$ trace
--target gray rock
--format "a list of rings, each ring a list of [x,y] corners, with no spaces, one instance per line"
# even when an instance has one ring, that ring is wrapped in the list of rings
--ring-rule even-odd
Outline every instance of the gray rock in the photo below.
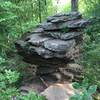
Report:
[[[43,28],[38,28],[33,31],[31,32],[36,33],[40,33],[44,32]]]
[[[15,42],[15,47],[16,47],[18,52],[23,52],[23,53],[27,52],[27,50],[29,47],[28,43],[21,40]]]
[[[82,69],[83,69],[81,65],[74,63],[69,63],[71,64],[66,64],[68,65],[62,68],[59,68],[59,70],[63,75],[67,77],[67,76],[71,77],[71,81],[72,80],[76,78],[77,80],[81,80],[82,78]]]
[[[33,34],[27,37],[27,39],[29,41],[26,41],[32,45],[39,46],[41,46],[43,42],[49,40],[51,38],[45,37],[44,37],[40,34]]]
[[[45,31],[54,30],[58,30],[60,28],[54,24],[50,23],[52,22],[47,22],[49,23],[41,24],[40,27],[42,27]]]
[[[81,72],[83,68],[84,67],[80,65],[75,63],[72,63],[68,64],[68,65],[67,69],[74,70],[76,72]]]
[[[48,58],[52,58],[53,57],[53,53],[51,51],[41,47],[31,47],[28,49],[32,52],[30,53],[35,53],[41,56],[42,57],[47,59]]]
[[[55,52],[53,56],[58,58],[62,58],[66,57],[66,52]],[[67,50],[67,52],[68,52],[68,51]]]
[[[83,28],[87,26],[88,22],[87,20],[82,19],[80,20],[79,20],[75,22],[74,21],[71,23],[69,23],[68,27],[73,28]]]
[[[57,39],[53,39],[55,40],[49,40],[44,42],[44,47],[49,50],[56,52],[65,52],[69,50],[71,48],[75,46],[75,41],[73,40],[65,41]]]
[[[66,16],[71,16],[69,17],[76,16],[82,16],[82,14],[78,12],[71,12],[69,13],[59,13],[55,15],[53,15],[53,17],[57,17]]]
[[[61,38],[59,38],[65,40],[72,39],[74,38],[74,39],[79,36],[82,35],[82,32],[68,32],[70,33],[62,34],[61,33]]]
[[[76,56],[77,54],[78,56],[77,52],[75,55],[76,49],[73,47],[71,48],[69,48],[69,50],[65,52],[56,52],[54,53],[54,57],[60,58],[64,59],[65,58],[72,60],[70,59],[74,60],[72,59],[77,59],[79,57],[75,58]]]
[[[40,74],[44,74],[51,73],[54,71],[55,74],[57,69],[58,70],[60,67],[64,67],[70,62],[74,62],[75,60],[75,59],[79,58],[80,48],[77,48],[80,46],[82,38],[82,30],[88,23],[86,20],[82,19],[82,17],[80,13],[76,12],[73,12],[69,14],[57,14],[48,18],[47,20],[37,26],[37,28],[33,31],[28,33],[32,35],[26,36],[25,35],[25,40],[23,37],[22,41],[19,41],[15,43],[18,53],[18,54],[22,56],[24,61],[28,63],[33,64],[39,66],[36,71]],[[61,73],[62,77],[65,76],[64,78],[66,79],[67,74],[73,78],[73,73],[67,72],[70,71],[74,72],[72,71],[73,67],[70,66],[70,68],[61,69],[60,68],[59,73]],[[80,72],[80,69],[78,72],[78,69],[75,69],[76,73]],[[76,75],[75,77],[80,77]],[[55,99],[51,99],[49,100],[53,100]],[[58,95],[60,93],[59,91]],[[62,97],[61,100],[63,100]],[[51,66],[51,70],[50,68]],[[59,100],[58,98],[57,100]],[[43,66],[45,67],[42,67]],[[58,76],[58,73],[57,74]]]
[[[78,19],[80,20],[74,20],[63,23],[60,25],[59,24],[60,28],[60,29],[67,28],[73,28],[71,29],[76,28],[82,28],[86,26],[87,25],[87,21],[83,19]]]
[[[89,23],[85,20],[81,19],[77,20],[73,20],[61,23],[55,24],[54,24],[50,22],[43,24],[40,25],[40,27],[41,27],[46,31],[60,30],[68,28],[68,29],[79,28],[83,28]]]
[[[27,43],[21,40],[15,42],[15,46],[20,47],[18,46],[23,47],[24,47],[28,44]]]
[[[54,52],[51,50],[46,49],[42,47],[32,47],[32,45],[29,49],[29,52],[31,52],[31,54],[36,54],[46,59],[57,57],[55,58],[70,58],[72,52],[70,52],[71,50],[70,49],[72,48],[69,48],[69,50],[61,52]],[[70,56],[69,57],[69,55],[70,55]]]
[[[40,66],[39,68],[38,66],[37,74],[41,75],[45,75],[50,74],[54,72],[56,72],[57,69],[56,68],[52,68],[49,66]]]
[[[46,35],[44,36],[52,37],[56,39],[66,40],[73,39],[83,34],[81,33],[83,32],[70,32],[66,33],[60,32],[46,32],[42,34]]]
[[[71,12],[73,13],[65,14],[57,14],[53,16],[47,18],[47,22],[57,23],[62,22],[68,21],[71,20],[78,19],[82,18],[82,15],[80,13],[76,12]]]

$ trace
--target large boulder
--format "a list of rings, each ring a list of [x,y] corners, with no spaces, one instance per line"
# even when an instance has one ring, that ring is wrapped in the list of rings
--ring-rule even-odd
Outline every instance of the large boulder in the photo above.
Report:
[[[83,32],[83,28],[85,28],[88,23],[88,21],[83,19],[81,14],[77,12],[72,12],[68,14],[57,14],[48,18],[47,19],[47,20],[37,26],[35,30],[31,31],[30,34],[23,39],[20,40],[15,43],[15,44],[18,54],[22,56],[24,61],[38,66],[37,69],[37,73],[41,75],[46,74],[58,75],[60,73],[61,76],[64,75],[66,79],[67,74],[73,78],[73,75],[71,72],[72,72],[73,67],[69,66],[72,69],[64,68],[68,63],[75,62],[76,59],[79,58],[80,50],[80,45],[82,42]],[[75,75],[74,76],[77,77],[76,73],[81,73],[81,71],[76,71]],[[60,70],[59,71],[59,72],[56,71]],[[78,70],[77,68],[76,70]]]
[[[77,91],[73,88],[71,83],[68,83],[64,84],[56,84],[52,85],[45,90],[43,91],[45,92],[40,93],[45,96],[47,100],[69,100],[71,96],[75,95],[75,92],[80,92],[78,91]]]

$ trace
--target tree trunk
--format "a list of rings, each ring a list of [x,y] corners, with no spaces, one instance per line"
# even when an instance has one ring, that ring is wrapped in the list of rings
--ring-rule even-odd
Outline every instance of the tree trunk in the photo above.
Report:
[[[40,24],[42,20],[41,11],[41,4],[40,0],[38,0],[39,6],[39,20]]]
[[[47,0],[43,1],[45,2],[45,6],[46,16],[48,15],[47,3]]]
[[[78,0],[71,0],[71,10],[72,12],[76,11],[77,13],[78,9]]]

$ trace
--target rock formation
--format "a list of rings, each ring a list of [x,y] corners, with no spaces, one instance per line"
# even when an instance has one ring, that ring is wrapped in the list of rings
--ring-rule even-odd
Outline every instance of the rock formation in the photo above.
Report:
[[[22,40],[17,41],[15,44],[16,47],[19,55],[23,56],[23,60],[26,62],[36,65],[37,65],[37,74],[40,75],[44,75],[46,76],[48,74],[54,76],[59,79],[64,76],[65,76],[65,80],[68,73],[73,79],[73,76],[69,72],[75,73],[75,72],[79,74],[80,75],[82,68],[77,65],[73,65],[75,66],[71,68],[68,64],[70,63],[74,63],[74,60],[79,57],[80,47],[80,46],[82,42],[83,30],[88,23],[89,22],[83,19],[81,14],[77,12],[72,12],[68,14],[57,14],[53,16],[46,18],[48,19],[44,22],[39,24],[34,31],[30,32],[31,34],[27,36]],[[76,67],[77,69],[73,68],[76,66],[78,66],[78,68]],[[75,69],[74,71],[72,70]]]

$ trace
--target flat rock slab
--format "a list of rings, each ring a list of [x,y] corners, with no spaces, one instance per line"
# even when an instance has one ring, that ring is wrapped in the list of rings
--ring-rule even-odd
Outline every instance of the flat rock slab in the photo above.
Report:
[[[81,14],[77,12],[72,12],[68,14],[57,14],[48,18],[47,20],[42,23],[41,23],[36,27],[34,31],[29,32],[29,36],[26,36],[26,38],[21,40],[20,42],[20,40],[17,42],[15,44],[18,54],[22,56],[23,57],[23,61],[25,61],[25,62],[41,66],[52,66],[53,69],[56,66],[63,66],[70,62],[75,61],[79,56],[80,49],[78,48],[77,48],[82,42],[82,36],[83,28],[85,28],[88,23],[87,20],[85,20],[83,19]]]
[[[41,56],[45,58],[52,58],[53,57],[53,53],[49,50],[46,49],[42,47],[30,47],[29,52],[32,54],[36,53],[40,56]]]
[[[45,91],[41,93],[42,95],[46,96],[46,99],[49,100],[69,100],[69,98],[75,94],[75,89],[73,89],[72,84],[68,83],[64,84],[58,84],[52,85],[45,90]]]
[[[37,28],[31,32],[35,33],[40,33],[44,32],[43,28]]]
[[[45,36],[52,37],[56,39],[57,39],[65,40],[74,39],[79,36],[82,35],[82,32],[70,32],[66,33],[60,32],[47,32],[43,33]]]
[[[49,50],[57,52],[65,52],[69,50],[71,48],[75,46],[75,41],[73,40],[66,41],[55,39],[53,40],[49,40],[45,42],[44,43],[44,47]]]
[[[39,46],[41,46],[44,41],[49,40],[49,38],[48,37],[44,37],[40,35],[42,34],[33,34],[29,36],[28,36],[26,40],[28,40],[26,41],[32,45]]]
[[[83,19],[79,19],[77,20],[73,20],[69,21],[56,24],[55,24],[51,22],[45,23],[41,23],[40,26],[42,28],[46,31],[60,30],[68,28],[66,29],[69,29],[82,28],[86,26],[87,25],[87,21]]]
[[[47,22],[57,23],[66,21],[71,20],[78,19],[82,18],[82,15],[81,14],[77,12],[72,12],[74,13],[66,14],[62,14],[60,13],[53,16],[47,18]]]

